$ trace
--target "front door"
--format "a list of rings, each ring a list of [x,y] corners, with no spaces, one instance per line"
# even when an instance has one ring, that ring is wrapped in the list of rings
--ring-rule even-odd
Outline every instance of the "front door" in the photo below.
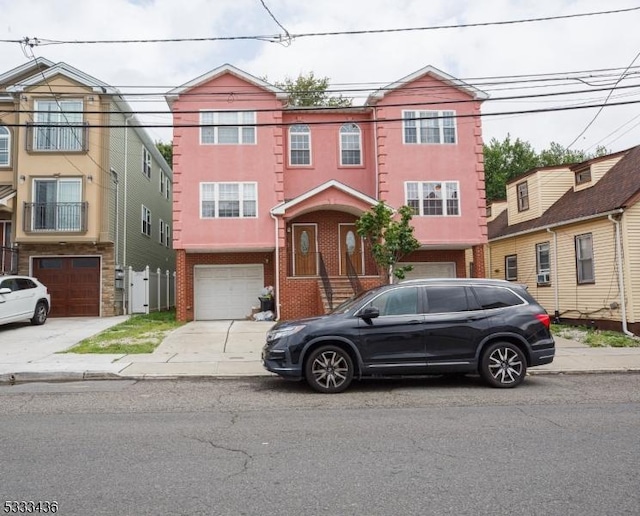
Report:
[[[363,274],[363,249],[361,237],[357,234],[355,224],[339,224],[339,241],[340,263],[340,274],[344,276],[348,274],[348,259],[350,260],[355,272],[359,276]]]
[[[293,224],[293,266],[294,276],[317,276],[317,240],[316,242],[317,229],[315,224]]]

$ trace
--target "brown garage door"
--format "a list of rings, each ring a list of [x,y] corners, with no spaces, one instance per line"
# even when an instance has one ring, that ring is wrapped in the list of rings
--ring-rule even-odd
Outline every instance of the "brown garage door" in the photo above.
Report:
[[[98,257],[53,257],[51,258],[36,258],[33,262],[33,275],[46,285],[51,296],[51,317],[100,316],[100,261]]]

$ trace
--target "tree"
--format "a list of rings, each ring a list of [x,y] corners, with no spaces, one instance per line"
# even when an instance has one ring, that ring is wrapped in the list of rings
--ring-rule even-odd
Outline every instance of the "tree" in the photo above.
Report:
[[[507,182],[518,175],[538,166],[539,160],[535,151],[528,142],[523,142],[519,138],[512,142],[509,134],[501,143],[493,137],[489,144],[484,146],[485,187],[487,200],[506,199],[506,190],[505,186]]]
[[[329,79],[326,77],[317,79],[312,71],[306,75],[300,74],[295,81],[288,77],[282,82],[275,82],[276,86],[290,93],[289,104],[296,107],[319,107],[323,106],[336,107],[347,107],[352,105],[352,100],[341,95],[335,96],[331,96],[327,91],[329,84]]]
[[[172,167],[172,157],[173,147],[172,142],[168,143],[164,143],[160,141],[156,141],[155,144],[157,148],[164,158],[170,167]]]
[[[389,283],[393,283],[393,278],[404,279],[406,272],[411,270],[412,266],[397,266],[398,262],[405,256],[419,248],[420,244],[413,234],[414,229],[410,223],[413,213],[407,205],[398,209],[399,220],[394,220],[393,210],[381,201],[368,212],[364,213],[356,222],[356,229],[358,234],[369,241],[374,259],[379,266],[387,272]]]

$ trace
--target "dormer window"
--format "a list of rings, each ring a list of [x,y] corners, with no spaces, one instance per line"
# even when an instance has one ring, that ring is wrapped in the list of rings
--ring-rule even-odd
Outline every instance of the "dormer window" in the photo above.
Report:
[[[591,174],[591,170],[590,168],[586,168],[575,173],[575,182],[576,186],[590,182],[592,178]]]
[[[525,211],[529,209],[528,185],[526,181],[521,183],[517,184],[517,193],[518,211],[520,212]]]

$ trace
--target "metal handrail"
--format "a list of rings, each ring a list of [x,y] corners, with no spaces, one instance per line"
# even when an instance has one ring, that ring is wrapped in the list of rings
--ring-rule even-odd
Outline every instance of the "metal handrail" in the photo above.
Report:
[[[39,203],[28,203],[24,202],[24,232],[85,232],[87,229],[87,220],[88,202]]]
[[[351,285],[354,294],[356,295],[360,293],[364,290],[354,266],[348,253],[345,254],[346,259],[346,263],[347,275]]]
[[[322,254],[318,253],[319,270],[322,283],[325,294],[330,310],[334,309],[333,308],[333,291],[328,275],[325,263]]]

